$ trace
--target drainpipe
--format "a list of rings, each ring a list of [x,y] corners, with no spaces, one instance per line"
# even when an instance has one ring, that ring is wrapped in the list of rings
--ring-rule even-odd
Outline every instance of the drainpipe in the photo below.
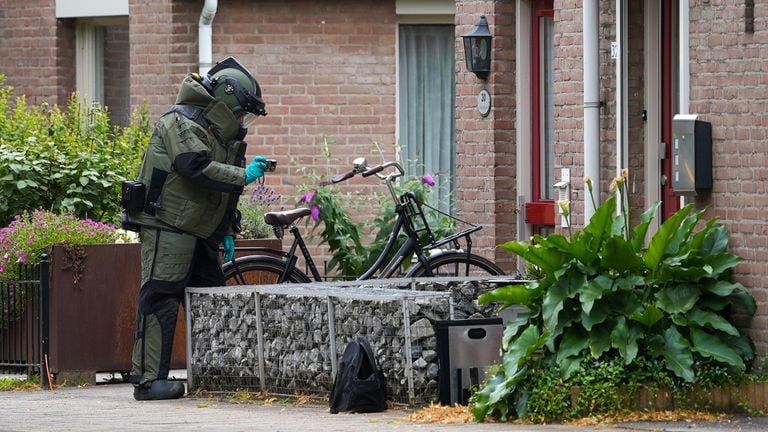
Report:
[[[212,22],[215,16],[217,9],[217,0],[205,0],[204,6],[199,19],[198,43],[199,47],[198,62],[199,60],[199,67],[198,71],[201,76],[206,76],[213,65],[212,54]]]
[[[616,177],[620,177],[622,169],[628,166],[627,155],[627,107],[626,103],[627,99],[626,72],[626,0],[616,0],[616,94]],[[621,214],[623,203],[623,197],[620,196],[621,192],[619,189],[618,193],[620,199],[617,200],[617,214]]]
[[[591,178],[593,185],[593,192],[596,202],[600,202],[599,127],[599,111],[600,107],[599,94],[599,17],[598,0],[584,0],[583,9],[583,32],[584,58],[583,62],[584,76],[584,175]],[[596,209],[593,205],[585,185],[584,202],[584,225],[588,224]]]

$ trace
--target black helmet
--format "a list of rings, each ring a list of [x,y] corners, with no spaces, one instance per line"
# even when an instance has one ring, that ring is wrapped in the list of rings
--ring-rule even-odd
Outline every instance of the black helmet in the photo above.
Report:
[[[233,57],[228,57],[209,70],[206,78],[203,82],[204,85],[213,96],[222,99],[232,112],[240,119],[245,128],[258,116],[266,116],[265,105],[263,101],[260,86],[251,73],[237,60]]]

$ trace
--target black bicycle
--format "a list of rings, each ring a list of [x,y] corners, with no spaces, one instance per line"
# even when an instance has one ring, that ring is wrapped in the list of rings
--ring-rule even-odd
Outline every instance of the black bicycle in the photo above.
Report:
[[[333,178],[330,183],[335,184],[349,179],[359,174],[365,177],[375,175],[385,183],[395,204],[396,219],[385,247],[371,267],[356,280],[381,279],[397,277],[442,277],[504,275],[503,270],[490,260],[472,253],[472,240],[471,235],[482,228],[446,214],[420,201],[415,193],[408,191],[398,195],[392,182],[406,174],[399,163],[393,161],[368,168],[365,158],[357,158],[353,163],[353,168],[348,172]],[[323,280],[298,227],[298,222],[311,213],[310,209],[302,207],[293,210],[265,213],[264,221],[272,227],[277,237],[282,239],[286,230],[294,237],[289,251],[258,247],[246,247],[237,249],[254,253],[223,264],[223,271],[228,285],[272,284],[281,283],[298,283]],[[425,207],[449,217],[469,227],[448,236],[436,239],[423,212]],[[309,275],[297,267],[298,251],[303,256]],[[407,237],[398,250],[392,254],[402,231]],[[415,261],[405,272],[401,271],[406,260],[415,255]]]

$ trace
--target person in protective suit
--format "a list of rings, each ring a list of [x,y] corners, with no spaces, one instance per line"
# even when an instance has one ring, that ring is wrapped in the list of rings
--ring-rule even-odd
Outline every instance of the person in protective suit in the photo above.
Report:
[[[251,73],[232,56],[214,66],[204,78],[192,72],[183,80],[175,104],[157,123],[151,136],[136,182],[130,182],[133,189],[126,205],[126,185],[123,191],[126,225],[138,230],[141,243],[142,284],[138,297],[131,377],[135,400],[156,400],[181,398],[186,391],[182,383],[168,381],[173,340],[179,307],[186,286],[224,286],[225,282],[219,260],[219,244],[223,244],[225,262],[234,257],[234,232],[239,224],[239,214],[235,206],[244,187],[263,175],[267,159],[257,155],[246,168],[245,154],[247,126],[257,117],[266,115],[260,87]]]

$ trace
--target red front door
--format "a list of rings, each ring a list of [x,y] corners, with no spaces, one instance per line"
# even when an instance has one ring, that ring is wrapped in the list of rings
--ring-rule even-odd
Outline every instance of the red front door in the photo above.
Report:
[[[662,164],[662,188],[661,193],[662,207],[661,216],[665,220],[680,209],[680,201],[678,196],[674,195],[671,182],[672,168],[672,124],[673,116],[677,113],[679,105],[675,96],[678,92],[677,67],[678,56],[675,49],[678,40],[677,33],[677,2],[670,0],[661,0],[661,30],[662,34],[661,49],[661,87],[662,91],[661,100],[661,137],[665,145],[665,157]]]

